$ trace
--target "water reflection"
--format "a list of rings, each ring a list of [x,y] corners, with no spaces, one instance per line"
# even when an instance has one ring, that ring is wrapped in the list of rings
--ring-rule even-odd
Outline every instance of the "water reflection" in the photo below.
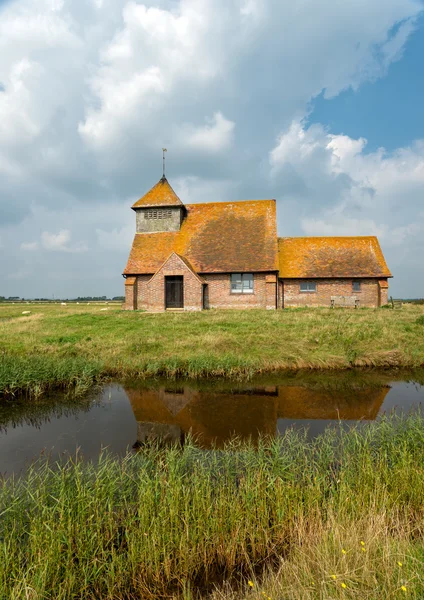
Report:
[[[87,459],[96,459],[102,446],[119,456],[153,439],[166,443],[184,441],[190,431],[202,448],[221,446],[235,434],[240,438],[257,440],[260,435],[282,435],[288,426],[308,428],[310,437],[316,436],[328,425],[342,421],[348,424],[372,420],[385,411],[400,410],[407,411],[421,403],[424,396],[424,372],[406,375],[408,381],[396,381],[401,375],[385,373],[365,375],[353,373],[324,375],[317,374],[269,377],[247,384],[224,382],[173,383],[167,382],[112,384],[83,401],[74,401],[58,396],[51,400],[0,403],[0,474],[18,473],[42,454],[48,454],[52,460],[75,455],[76,449]]]
[[[168,387],[147,390],[126,386],[125,390],[131,405],[137,424],[137,440],[135,445],[142,445],[151,439],[160,439],[166,442],[182,441],[189,431],[203,448],[215,445],[222,445],[234,435],[255,440],[261,435],[274,435],[281,430],[281,421],[288,420],[290,425],[299,420],[368,420],[376,418],[389,390],[390,386],[357,390],[346,390],[342,392],[320,391],[299,386],[274,385],[261,388],[239,389],[235,391],[200,391],[187,385],[173,390]]]

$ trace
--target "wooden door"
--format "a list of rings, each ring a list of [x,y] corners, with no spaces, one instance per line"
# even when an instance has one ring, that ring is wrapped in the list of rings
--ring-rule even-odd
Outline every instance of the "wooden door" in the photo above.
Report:
[[[184,308],[183,282],[183,276],[165,276],[165,308]]]

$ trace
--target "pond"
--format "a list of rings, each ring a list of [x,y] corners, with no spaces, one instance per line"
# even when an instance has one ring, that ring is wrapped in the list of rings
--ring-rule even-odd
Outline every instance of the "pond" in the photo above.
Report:
[[[40,400],[21,400],[0,403],[0,475],[20,474],[31,463],[46,454],[54,460],[75,455],[77,450],[87,459],[95,459],[105,446],[114,454],[122,457],[128,450],[135,451],[150,439],[159,439],[162,443],[182,442],[190,432],[200,447],[207,448],[221,446],[233,436],[256,439],[261,435],[282,435],[288,427],[306,428],[311,438],[323,432],[327,426],[336,425],[341,421],[348,425],[374,420],[383,414],[398,411],[408,412],[420,406],[424,399],[424,371],[417,371],[413,373],[353,372],[339,374],[301,373],[260,378],[249,382],[207,381],[199,382],[167,381],[112,383],[80,400],[74,400],[62,395]]]

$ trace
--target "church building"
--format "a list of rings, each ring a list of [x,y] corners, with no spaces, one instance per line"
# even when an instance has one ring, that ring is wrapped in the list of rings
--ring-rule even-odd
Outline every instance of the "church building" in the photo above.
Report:
[[[377,238],[373,236],[347,237],[277,237],[276,200],[257,200],[187,204],[183,204],[163,175],[158,183],[131,207],[136,212],[136,232],[128,261],[123,274],[125,278],[125,310],[165,311],[194,311],[212,308],[257,308],[272,309],[302,306],[333,306],[378,307],[388,303],[388,279],[392,276],[387,266]]]

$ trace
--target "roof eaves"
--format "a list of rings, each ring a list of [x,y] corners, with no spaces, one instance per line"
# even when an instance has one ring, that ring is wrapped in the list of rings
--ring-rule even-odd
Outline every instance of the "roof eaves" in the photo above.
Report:
[[[214,206],[218,205],[220,206],[231,205],[236,204],[236,205],[248,203],[276,203],[276,199],[259,199],[253,200],[242,200],[222,201],[199,203],[186,204],[185,206],[188,208],[191,207],[197,207],[201,205]]]
[[[375,279],[380,280],[389,278],[393,278],[393,275],[385,275],[387,274],[380,275],[358,274],[353,275],[355,276],[337,275],[322,275],[318,276],[312,275],[298,275],[294,276],[292,275],[288,276],[279,274],[279,279],[290,280],[294,280],[305,279],[309,280],[344,279],[348,280],[357,279]]]
[[[150,283],[160,272],[172,256],[175,255],[184,265],[187,268],[194,274],[199,281],[199,282],[203,284],[206,283],[193,268],[189,262],[189,261],[185,259],[175,251],[172,251],[156,272],[151,278],[148,283]]]
[[[202,284],[206,283],[202,277],[200,277],[186,257],[183,256],[175,252],[174,252],[179,259],[183,262]]]
[[[136,203],[130,207],[134,210],[146,208],[156,208],[160,209],[165,208],[181,208],[184,206],[181,202],[181,205],[173,204],[153,204],[155,203],[150,204],[136,205],[138,203]]]

